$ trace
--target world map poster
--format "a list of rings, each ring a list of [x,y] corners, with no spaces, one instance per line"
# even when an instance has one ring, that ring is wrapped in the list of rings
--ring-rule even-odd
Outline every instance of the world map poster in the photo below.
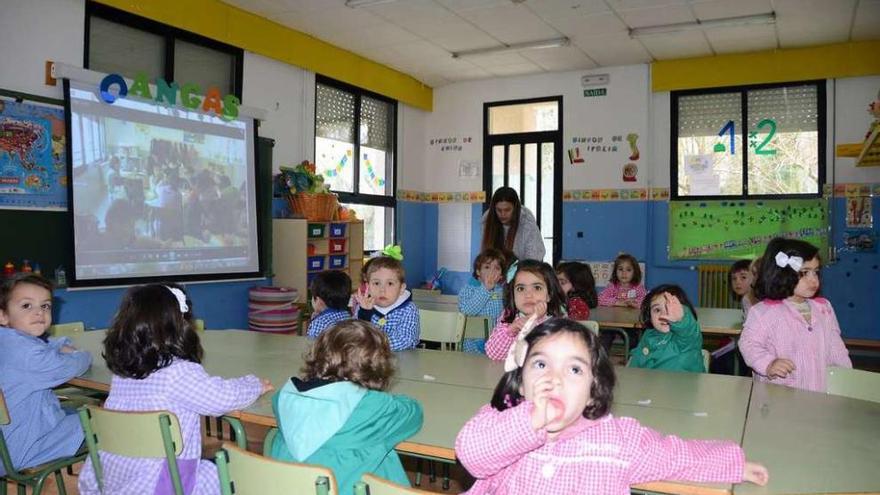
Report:
[[[20,102],[12,99],[0,98],[0,209],[67,210],[67,180],[64,112],[61,106],[39,103]]]

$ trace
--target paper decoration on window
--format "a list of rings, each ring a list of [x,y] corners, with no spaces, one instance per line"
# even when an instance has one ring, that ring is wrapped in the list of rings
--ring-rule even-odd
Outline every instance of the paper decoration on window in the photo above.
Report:
[[[373,166],[371,162],[368,157],[367,153],[363,153],[363,159],[366,166],[367,173],[369,180],[377,186],[382,187],[385,185],[385,180],[381,178],[377,177]]]
[[[713,168],[713,156],[710,154],[701,154],[699,155],[686,155],[684,158],[684,172],[687,177],[691,195],[715,195],[720,194],[720,180],[718,175]]]
[[[345,154],[342,156],[334,169],[324,171],[324,173],[328,178],[337,176],[347,165],[350,157],[352,153],[351,150],[347,150]]]

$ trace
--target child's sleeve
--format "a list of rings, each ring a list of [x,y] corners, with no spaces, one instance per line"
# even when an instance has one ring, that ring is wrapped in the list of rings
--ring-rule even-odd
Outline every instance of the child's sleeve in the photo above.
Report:
[[[573,297],[568,300],[567,308],[568,306],[568,316],[572,319],[579,321],[589,320],[590,310],[586,302],[582,299],[578,297]]]
[[[541,447],[546,441],[547,435],[546,430],[533,430],[531,423],[532,402],[524,402],[517,406],[500,412],[488,405],[482,407],[475,417],[468,421],[457,436],[455,447],[457,457],[472,476],[476,478],[487,478],[496,474],[519,460],[528,453]]]
[[[421,429],[423,422],[423,411],[421,405],[415,400],[409,397],[402,395],[391,395],[389,405],[384,416],[389,419],[389,423],[381,429],[384,439],[386,447],[389,451],[401,442],[416,434]]]
[[[183,362],[183,366],[179,366],[169,394],[172,399],[198,414],[210,416],[220,416],[229,412],[242,409],[247,407],[258,399],[262,391],[262,385],[259,379],[253,375],[229,379],[209,375],[199,363]]]
[[[486,306],[490,300],[492,293],[488,291],[481,284],[478,286],[465,285],[459,293],[459,309],[462,314],[475,316],[482,315]]]
[[[357,319],[365,321],[370,322],[375,311],[372,309],[365,309],[361,307],[358,307],[357,314]]]
[[[319,314],[313,319],[309,323],[307,334],[307,337],[311,339],[316,339],[328,326],[328,321]]]
[[[687,306],[682,305],[683,311],[683,317],[679,322],[670,322],[670,331],[672,335],[672,342],[680,353],[696,349],[701,349],[703,342],[701,328],[693,313]]]
[[[615,284],[609,283],[600,293],[598,297],[598,301],[600,306],[614,306],[617,301],[617,288]]]
[[[506,359],[510,348],[513,344],[515,340],[515,336],[510,334],[509,329],[510,324],[499,319],[490,336],[485,345],[486,354],[489,358],[495,361],[501,361]]]
[[[828,366],[834,366],[848,368],[852,368],[852,363],[847,349],[841,337],[841,332],[837,318],[832,306],[829,301],[823,299],[824,306],[823,311],[827,311],[826,318],[828,322],[828,326],[826,330],[826,361]]]
[[[56,340],[46,345],[29,346],[25,350],[24,362],[33,379],[32,384],[37,389],[46,389],[58,386],[86,372],[90,366],[92,358],[90,353],[80,350],[73,352],[65,353],[60,350],[62,346],[68,344],[63,340]]]
[[[744,469],[745,457],[742,447],[731,441],[709,440],[685,440],[674,435],[667,436],[649,428],[641,426],[638,422],[630,418],[623,418],[618,420],[624,436],[637,439],[628,446],[630,451],[625,454],[632,460],[629,471],[629,484],[635,484],[663,480],[674,480],[700,482],[741,483]]]
[[[391,311],[386,317],[386,322],[382,329],[387,335],[389,339],[390,345],[392,351],[397,351],[415,348],[418,344],[420,337],[420,321],[418,309],[413,302],[409,302],[405,306]]]
[[[772,329],[768,326],[763,312],[754,308],[748,314],[739,342],[740,352],[747,365],[758,375],[765,376],[768,366],[778,357],[770,342]]]

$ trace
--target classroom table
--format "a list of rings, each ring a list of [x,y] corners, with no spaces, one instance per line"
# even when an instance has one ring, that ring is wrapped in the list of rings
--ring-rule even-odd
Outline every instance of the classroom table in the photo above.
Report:
[[[880,406],[807,392],[794,391],[773,385],[755,384],[748,378],[694,373],[679,373],[618,367],[613,414],[635,417],[644,425],[687,438],[721,438],[743,443],[750,458],[769,465],[772,479],[779,484],[763,490],[742,492],[739,485],[736,493],[820,493],[813,489],[821,486],[821,493],[842,493],[836,487],[865,486],[877,492],[880,482],[855,485],[853,481],[868,475],[855,473],[869,465],[879,466]],[[502,364],[464,353],[424,350],[398,352],[398,371],[389,392],[412,396],[423,405],[425,421],[421,431],[396,447],[401,453],[454,461],[454,440],[462,425],[482,406],[489,402],[494,387],[503,372]],[[298,372],[310,342],[302,337],[233,330],[205,332],[202,340],[205,351],[204,365],[209,373],[229,377],[252,373],[267,378],[278,388],[291,376]],[[814,430],[819,430],[820,445],[835,451],[819,455],[828,464],[814,470],[825,475],[816,482],[797,483],[802,464],[788,462],[788,449],[798,449]],[[104,331],[90,331],[74,339],[77,346],[88,350],[98,357],[84,376],[71,380],[70,384],[92,389],[108,390],[111,375],[100,356]],[[690,484],[679,482],[661,482],[642,485],[637,488],[666,493],[731,494],[735,488],[729,485]],[[275,426],[268,394],[248,408],[229,415],[247,423]],[[829,404],[843,426],[825,431],[821,429],[835,423],[823,412]],[[811,409],[803,421],[789,423],[784,419],[802,408]],[[759,415],[768,408],[780,411],[782,419],[770,414],[770,421]],[[842,410],[850,407],[857,409],[856,419]],[[809,458],[809,452],[798,452],[796,458]],[[835,480],[844,478],[848,481],[838,484]]]

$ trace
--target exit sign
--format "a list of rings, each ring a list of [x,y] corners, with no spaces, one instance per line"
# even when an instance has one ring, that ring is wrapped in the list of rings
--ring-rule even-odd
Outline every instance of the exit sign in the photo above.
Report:
[[[584,97],[588,97],[605,96],[607,95],[607,88],[600,88],[596,89],[585,89],[583,92]]]

